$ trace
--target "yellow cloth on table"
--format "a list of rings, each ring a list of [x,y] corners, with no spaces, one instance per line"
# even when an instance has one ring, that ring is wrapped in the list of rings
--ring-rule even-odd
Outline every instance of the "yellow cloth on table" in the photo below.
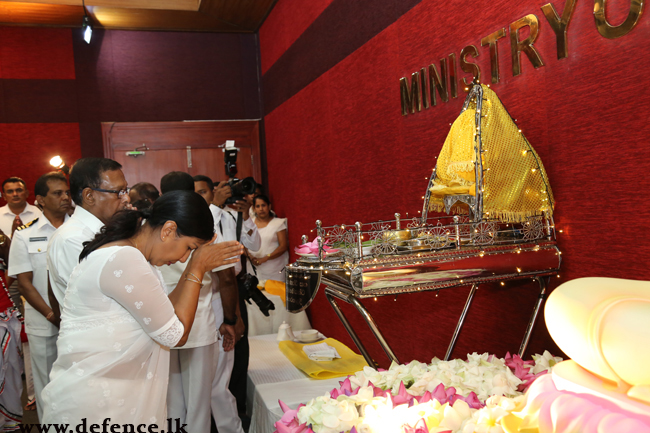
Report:
[[[302,371],[314,379],[327,379],[336,377],[347,376],[361,370],[368,365],[363,357],[355,353],[341,342],[331,338],[311,344],[320,344],[324,342],[337,350],[341,358],[331,361],[319,362],[310,360],[303,349],[304,344],[288,341],[283,341],[279,342],[279,349],[291,362],[294,366]]]
[[[276,295],[280,297],[285,305],[286,307],[286,286],[284,282],[273,280],[266,280],[264,288],[269,294]]]
[[[505,221],[520,222],[529,217],[546,213],[551,216],[553,212],[553,196],[544,167],[540,158],[514,122],[497,96],[490,88],[483,85],[483,102],[481,116],[483,181],[483,218],[499,218]],[[473,99],[465,111],[461,113],[452,126],[438,157],[434,185],[430,188],[431,196],[429,210],[440,212],[445,210],[444,197],[450,195],[476,195],[476,177],[475,172],[477,160],[475,146],[477,140],[475,119],[476,103]],[[458,202],[450,210],[455,213],[467,213],[467,206]]]

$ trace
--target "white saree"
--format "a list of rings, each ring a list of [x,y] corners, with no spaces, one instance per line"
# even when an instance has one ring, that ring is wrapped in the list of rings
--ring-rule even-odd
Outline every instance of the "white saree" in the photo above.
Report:
[[[70,424],[72,428],[85,418],[88,426],[94,423],[101,424],[105,418],[111,418],[110,424],[141,424],[166,426],[166,396],[169,373],[169,347],[175,346],[182,336],[184,330],[164,289],[159,272],[147,262],[144,256],[135,248],[117,246],[99,249],[93,252],[75,268],[70,278],[62,308],[61,326],[57,344],[58,356],[51,371],[49,384],[43,390],[44,411],[42,423]]]

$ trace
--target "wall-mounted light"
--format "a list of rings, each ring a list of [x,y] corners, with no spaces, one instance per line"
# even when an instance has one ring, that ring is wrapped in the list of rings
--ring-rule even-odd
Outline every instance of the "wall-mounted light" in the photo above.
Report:
[[[62,171],[63,172],[67,175],[69,172],[69,168],[62,159],[59,155],[58,155],[50,159],[50,165],[51,165],[58,170]]]
[[[86,1],[82,0],[82,5],[84,12],[84,16],[82,20],[82,28],[84,41],[88,44],[90,43],[92,36],[92,27],[90,19],[87,14],[85,6],[85,2]]]

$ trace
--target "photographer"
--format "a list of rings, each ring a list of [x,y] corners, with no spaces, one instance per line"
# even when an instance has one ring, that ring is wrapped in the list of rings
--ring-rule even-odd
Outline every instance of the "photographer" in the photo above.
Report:
[[[245,269],[242,273],[242,265],[241,261],[235,264],[235,269],[240,287],[240,302],[238,312],[245,326],[243,336],[235,346],[235,350],[230,352],[220,350],[216,373],[213,381],[211,403],[214,421],[220,433],[243,432],[239,413],[245,416],[246,382],[246,375],[248,363],[247,317],[244,299],[248,298],[247,293],[243,293],[244,288],[240,277],[246,275]],[[221,182],[216,188],[211,179],[203,175],[196,175],[194,179],[196,192],[203,196],[210,206],[214,219],[225,239],[230,240],[239,240],[246,248],[256,250],[260,248],[261,240],[256,226],[252,221],[248,213],[249,205],[244,201],[239,200],[228,206],[224,206],[227,200],[232,197],[232,189],[228,182]],[[213,308],[217,316],[221,308],[219,295],[215,294],[213,298]],[[243,369],[243,382],[240,377]],[[252,288],[257,292],[257,287]]]

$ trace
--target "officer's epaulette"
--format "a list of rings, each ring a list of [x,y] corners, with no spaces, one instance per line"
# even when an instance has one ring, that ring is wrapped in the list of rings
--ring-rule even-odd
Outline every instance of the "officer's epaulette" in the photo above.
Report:
[[[35,223],[39,220],[39,218],[35,218],[35,219],[15,229],[19,231],[29,227]]]

